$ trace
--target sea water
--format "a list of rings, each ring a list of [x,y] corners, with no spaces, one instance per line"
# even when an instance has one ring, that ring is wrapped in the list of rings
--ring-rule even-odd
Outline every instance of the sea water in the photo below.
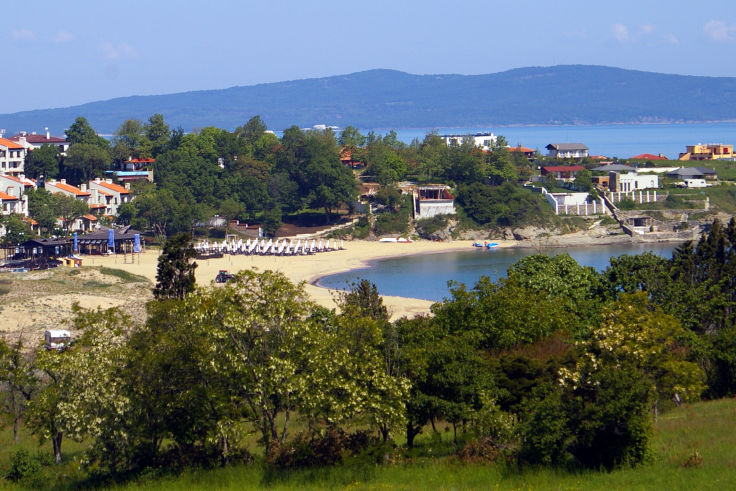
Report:
[[[509,267],[523,257],[538,252],[529,248],[498,248],[487,250],[468,246],[470,250],[399,257],[374,261],[369,267],[331,275],[321,278],[316,284],[324,287],[343,290],[349,289],[350,285],[362,279],[366,279],[375,283],[380,294],[439,301],[450,296],[448,281],[462,283],[471,288],[483,274],[493,281],[505,276]],[[603,270],[609,265],[611,257],[617,257],[626,254],[632,255],[650,251],[663,257],[670,258],[676,244],[650,244],[646,245],[620,244],[557,248],[544,252],[551,255],[569,253],[579,264],[592,267],[599,271]]]
[[[684,153],[686,145],[692,145],[700,143],[717,143],[732,144],[736,143],[736,122],[723,123],[659,124],[634,124],[539,126],[493,126],[483,127],[396,129],[398,139],[408,144],[417,139],[421,142],[428,133],[436,131],[440,134],[454,134],[461,135],[488,132],[504,136],[511,146],[520,145],[537,150],[543,155],[547,154],[545,147],[551,143],[582,143],[589,147],[589,155],[602,155],[610,158],[617,157],[623,159],[645,153],[657,155],[661,153],[671,159],[676,160],[680,153]],[[377,134],[386,134],[391,129],[376,129]],[[369,130],[361,130],[364,134]]]

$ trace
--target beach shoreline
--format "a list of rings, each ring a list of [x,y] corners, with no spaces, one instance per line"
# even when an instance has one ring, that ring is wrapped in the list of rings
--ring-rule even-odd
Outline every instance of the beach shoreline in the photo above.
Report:
[[[303,283],[306,291],[315,303],[328,308],[336,308],[336,299],[341,290],[320,286],[320,279],[334,274],[371,267],[377,261],[399,257],[434,254],[473,249],[473,240],[456,240],[449,242],[440,242],[423,240],[407,243],[400,243],[359,240],[345,241],[345,249],[303,256],[249,256],[239,255],[199,260],[195,274],[198,285],[205,286],[211,283],[220,270],[226,270],[232,273],[245,269],[272,270],[280,272],[296,283]],[[555,248],[607,245],[619,243],[640,244],[629,236],[617,235],[594,237],[584,234],[569,234],[561,236],[553,236],[541,241],[495,240],[500,248],[535,248],[541,252]],[[144,276],[154,283],[159,249],[145,251],[133,261],[122,262],[120,256],[84,256],[84,265],[99,265],[121,269]],[[393,318],[429,314],[433,301],[408,297],[383,296],[384,302]]]

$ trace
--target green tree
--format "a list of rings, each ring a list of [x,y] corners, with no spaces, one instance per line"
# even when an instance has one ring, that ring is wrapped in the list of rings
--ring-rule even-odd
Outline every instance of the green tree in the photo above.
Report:
[[[0,387],[2,391],[0,395],[1,411],[10,415],[13,421],[13,440],[17,443],[20,437],[19,432],[20,422],[26,411],[28,403],[35,394],[37,386],[37,381],[34,374],[34,367],[31,359],[24,348],[22,338],[20,335],[17,341],[9,346],[5,340],[0,338]]]
[[[576,177],[573,183],[574,187],[578,190],[582,192],[590,192],[594,189],[592,181],[592,174],[588,169],[584,169],[577,172]]]
[[[241,127],[236,128],[235,133],[236,136],[242,139],[247,143],[251,145],[255,144],[267,130],[267,127],[259,115],[256,115],[251,118]]]
[[[87,143],[77,143],[70,146],[64,159],[63,166],[74,172],[79,182],[85,182],[95,177],[102,177],[104,170],[109,168],[111,161],[110,151],[105,147]]]
[[[58,147],[51,145],[44,144],[39,148],[29,152],[26,157],[24,167],[24,171],[27,176],[35,179],[42,175],[47,179],[52,179],[56,178],[59,172],[60,154]]]
[[[346,126],[340,134],[339,141],[338,139],[340,145],[355,148],[361,147],[365,145],[366,141],[366,136],[361,134],[358,129],[352,126]]]
[[[166,150],[171,140],[171,129],[165,122],[164,117],[161,113],[156,113],[151,116],[143,128],[144,136],[147,138],[151,145],[151,153],[154,158]]]
[[[84,215],[89,213],[89,207],[86,202],[66,195],[62,193],[53,193],[50,197],[49,205],[55,216],[62,219],[64,231],[68,234],[69,228],[73,222]]]
[[[175,298],[182,299],[195,289],[196,283],[194,272],[197,266],[196,262],[191,262],[196,256],[196,252],[191,242],[191,237],[187,234],[180,233],[166,240],[158,262],[156,286],[153,291],[154,297],[160,300]]]
[[[29,223],[19,214],[4,215],[0,219],[0,223],[5,227],[5,235],[0,240],[0,245],[16,245],[24,242],[36,236]]]
[[[75,122],[65,131],[66,138],[70,145],[79,144],[88,144],[97,146],[105,149],[109,148],[109,142],[103,138],[99,136],[89,123],[87,119],[81,116],[76,118]]]

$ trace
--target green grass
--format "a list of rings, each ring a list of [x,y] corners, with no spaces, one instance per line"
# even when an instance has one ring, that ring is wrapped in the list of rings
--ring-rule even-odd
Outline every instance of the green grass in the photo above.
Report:
[[[350,463],[330,468],[305,469],[293,471],[269,471],[260,463],[205,470],[193,470],[177,475],[144,474],[134,480],[114,487],[120,489],[182,490],[197,489],[397,489],[402,490],[469,489],[571,489],[608,491],[622,489],[730,489],[736,477],[736,402],[733,398],[687,405],[661,415],[654,433],[651,462],[636,468],[607,472],[598,471],[568,472],[556,469],[526,469],[521,471],[502,465],[467,465],[445,455],[452,446],[448,441],[451,433],[445,433],[443,442],[439,443],[425,434],[419,442],[422,447],[403,458],[402,463],[381,465]],[[75,460],[80,457],[83,445],[66,439],[62,447],[66,460],[59,466],[44,467],[44,483],[60,488],[72,488],[82,482],[83,474]],[[18,447],[34,453],[38,451],[51,452],[48,441],[39,447],[34,437],[23,431],[20,445],[12,445],[12,428],[5,428],[0,433],[0,473],[5,474],[10,457]],[[697,453],[701,458],[698,466],[688,467],[684,462]],[[0,479],[0,489],[14,489],[9,482]],[[439,456],[431,457],[435,451]]]
[[[100,267],[100,273],[104,275],[114,276],[118,278],[125,283],[129,283],[148,282],[148,280],[145,276],[136,275],[126,271],[118,269],[105,267]]]

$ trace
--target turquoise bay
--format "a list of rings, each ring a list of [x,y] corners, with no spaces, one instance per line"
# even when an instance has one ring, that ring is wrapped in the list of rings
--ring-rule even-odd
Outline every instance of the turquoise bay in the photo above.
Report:
[[[486,250],[473,248],[467,251],[460,251],[399,257],[375,261],[369,267],[331,275],[323,277],[316,283],[320,286],[335,289],[347,289],[350,284],[360,279],[366,279],[376,284],[380,294],[439,301],[449,296],[448,281],[463,283],[470,287],[483,275],[488,276],[494,281],[505,276],[508,267],[526,255],[537,253],[534,249],[524,248],[509,248]],[[579,264],[593,267],[600,271],[607,267],[611,256],[632,255],[650,251],[658,255],[669,258],[676,245],[671,243],[638,245],[624,244],[558,248],[546,252],[551,255],[569,253]]]

